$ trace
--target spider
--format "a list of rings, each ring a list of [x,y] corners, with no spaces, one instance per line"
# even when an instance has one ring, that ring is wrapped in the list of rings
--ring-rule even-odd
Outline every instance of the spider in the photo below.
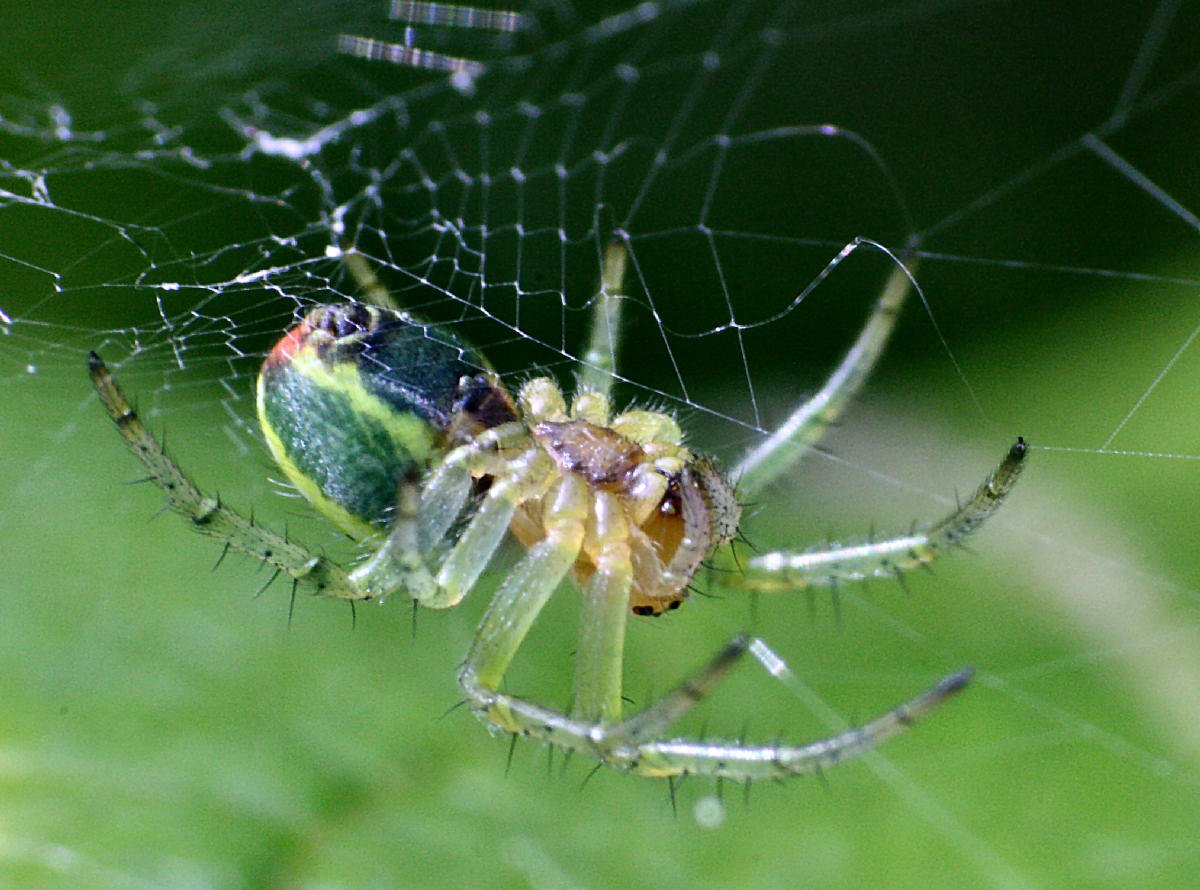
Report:
[[[609,396],[618,344],[625,248],[613,245],[601,260],[601,281],[576,392],[570,400],[549,377],[530,379],[513,398],[486,361],[456,335],[404,312],[356,266],[370,302],[338,302],[314,307],[267,355],[257,382],[258,415],[268,447],[290,481],[329,519],[371,548],[368,558],[350,570],[245,518],[194,486],[143,424],[100,358],[91,352],[88,365],[97,394],[131,450],[191,526],[292,576],[294,590],[357,601],[403,592],[427,608],[451,608],[471,591],[509,533],[526,549],[492,597],[457,677],[468,704],[492,730],[532,737],[637,774],[672,777],[695,773],[742,781],[780,778],[828,767],[897,733],[967,684],[972,672],[964,667],[874,720],[826,739],[798,746],[668,738],[669,729],[707,694],[748,651],[776,676],[787,675],[786,665],[760,640],[739,634],[683,684],[633,716],[622,716],[622,657],[628,616],[651,616],[681,606],[700,565],[739,533],[740,498],[758,492],[813,446],[861,384],[883,349],[911,283],[906,269],[896,269],[856,341],[822,388],[727,474],[686,446],[680,424],[667,412],[632,409],[614,413]],[[748,590],[784,590],[899,573],[930,561],[963,540],[998,507],[1018,479],[1027,449],[1020,438],[971,498],[924,532],[813,551],[757,554],[729,572],[724,584]],[[583,594],[571,710],[565,713],[501,690],[510,662],[551,594],[573,584]]]

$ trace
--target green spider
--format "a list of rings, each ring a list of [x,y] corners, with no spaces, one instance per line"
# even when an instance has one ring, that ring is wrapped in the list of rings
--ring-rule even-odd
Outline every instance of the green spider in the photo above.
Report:
[[[483,358],[453,334],[396,308],[354,253],[346,259],[373,302],[318,305],[266,357],[257,384],[258,415],[270,450],[292,483],[326,516],[372,549],[352,571],[261,527],[196,488],[143,425],[99,357],[92,352],[88,367],[97,392],[130,448],[192,527],[291,575],[296,589],[356,601],[403,593],[431,609],[452,607],[470,592],[510,533],[527,551],[495,592],[457,677],[468,703],[492,730],[535,738],[641,775],[674,777],[694,773],[743,781],[775,779],[823,768],[862,751],[899,732],[966,684],[971,670],[955,671],[909,701],[857,728],[803,746],[750,746],[730,741],[667,739],[668,731],[749,651],[778,677],[787,667],[762,641],[739,634],[691,678],[635,716],[622,716],[622,659],[628,615],[657,615],[682,604],[699,567],[738,533],[741,510],[730,478],[737,479],[739,496],[753,495],[788,468],[819,439],[862,383],[884,347],[911,284],[906,269],[894,273],[855,343],[819,393],[800,404],[780,428],[741,460],[729,476],[688,448],[676,419],[664,412],[630,410],[613,414],[609,394],[617,353],[625,249],[614,245],[606,254],[576,395],[569,400],[549,377],[531,379],[512,397]],[[784,590],[899,573],[935,558],[976,529],[1002,502],[1020,474],[1027,446],[1020,439],[970,499],[923,533],[820,551],[758,554],[721,576],[725,585],[750,590]],[[582,591],[572,710],[567,714],[500,690],[511,660],[553,592],[568,585]]]

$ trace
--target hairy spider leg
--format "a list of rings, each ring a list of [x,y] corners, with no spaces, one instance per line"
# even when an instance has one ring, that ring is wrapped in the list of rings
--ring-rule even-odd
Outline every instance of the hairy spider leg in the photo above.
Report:
[[[916,266],[910,260],[908,267],[899,264],[890,275],[867,321],[852,346],[818,392],[799,403],[788,418],[764,441],[747,452],[730,474],[743,497],[751,497],[796,464],[824,435],[859,391],[878,361],[895,327],[898,316],[913,286],[911,269]],[[825,274],[861,243],[855,241],[825,268]]]
[[[905,730],[967,684],[974,673],[968,667],[945,676],[937,683],[905,702],[862,725],[802,746],[777,745],[748,747],[739,742],[675,740],[643,743],[637,746],[636,761],[630,768],[641,775],[666,777],[697,774],[740,781],[780,780],[791,776],[820,771],[863,753]],[[720,662],[737,659],[748,649],[762,659],[755,647],[760,641],[739,637],[710,664],[710,670],[721,667]],[[680,690],[686,698],[693,695],[692,689],[685,684]]]
[[[738,634],[703,668],[655,704],[623,722],[606,723],[603,715],[591,720],[578,713],[570,716],[498,690],[505,670],[534,620],[554,589],[542,569],[567,570],[569,553],[576,552],[576,517],[562,518],[563,529],[570,527],[569,543],[540,542],[526,558],[528,569],[510,577],[495,597],[458,680],[474,710],[492,727],[518,735],[533,736],[561,748],[595,757],[614,767],[651,777],[673,777],[695,774],[745,781],[781,778],[819,770],[856,755],[901,732],[967,684],[972,674],[969,668],[956,671],[913,698],[857,728],[802,746],[775,745],[747,747],[741,742],[714,740],[654,740],[694,708],[732,669],[749,650],[774,673],[778,658],[758,640]],[[614,697],[608,701],[589,701],[576,711],[607,709],[607,714],[619,713],[619,673]],[[605,662],[604,652],[581,652],[577,656],[585,662]],[[580,642],[593,648],[605,640],[585,634]]]
[[[506,424],[483,433],[475,442],[453,451],[421,496],[421,507],[413,514],[415,492],[402,485],[396,521],[387,538],[364,564],[349,574],[331,561],[256,524],[196,487],[146,428],[97,353],[88,356],[89,373],[99,397],[133,454],[149,470],[149,478],[167,495],[170,508],[189,519],[193,528],[290,575],[298,586],[320,595],[356,600],[385,596],[398,590],[412,591],[420,604],[443,609],[458,603],[483,571],[504,534],[516,503],[537,489],[537,473],[527,472],[520,460],[496,464],[501,447],[529,441],[521,424]],[[430,586],[409,589],[427,571],[421,558],[423,539],[440,539],[466,503],[470,489],[470,472],[455,473],[456,468],[474,468],[480,476],[489,470],[508,474],[494,486]],[[548,461],[541,449],[531,448],[524,460],[544,471]]]
[[[342,262],[368,303],[390,310],[407,314],[404,309],[397,304],[387,287],[380,279],[368,259],[355,247],[351,246],[343,249],[341,253]]]
[[[122,392],[103,361],[95,352],[90,352],[87,361],[90,378],[101,401],[132,453],[148,470],[150,480],[167,495],[169,507],[189,520],[192,529],[222,541],[229,547],[244,552],[291,576],[297,584],[316,594],[351,600],[364,599],[369,595],[357,587],[342,569],[331,561],[260,526],[220,503],[219,498],[205,495],[164,451],[160,443],[145,426]]]
[[[801,590],[815,586],[833,586],[842,582],[865,580],[870,577],[896,577],[908,570],[930,562],[954,547],[959,545],[997,510],[1015,485],[1023,468],[1028,449],[1023,439],[1018,439],[995,470],[989,474],[970,499],[923,532],[883,540],[803,552],[781,551],[755,555],[742,560],[742,571],[730,573],[723,581],[729,586],[763,592]]]

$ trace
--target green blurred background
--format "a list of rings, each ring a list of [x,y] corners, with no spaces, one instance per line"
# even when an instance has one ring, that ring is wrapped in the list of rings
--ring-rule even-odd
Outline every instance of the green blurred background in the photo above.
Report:
[[[1200,471],[1196,441],[1197,234],[1193,223],[1078,144],[1089,129],[1186,208],[1197,208],[1195,3],[1156,30],[1156,4],[845,4],[815,11],[784,5],[753,13],[783,24],[795,63],[761,87],[745,124],[835,122],[859,132],[888,162],[915,222],[884,202],[878,168],[799,145],[798,159],[738,154],[739,170],[781,170],[759,194],[747,173],[739,231],[821,233],[813,268],[781,266],[758,242],[726,250],[734,312],[747,321],[778,313],[846,238],[863,233],[896,244],[910,230],[934,227],[919,274],[930,313],[913,304],[879,373],[818,457],[753,505],[746,529],[763,550],[933,519],[980,480],[1018,432],[1039,447],[1012,502],[963,554],[907,581],[842,591],[840,619],[826,598],[725,596],[718,584],[667,619],[632,624],[627,691],[637,703],[662,692],[743,627],[764,636],[838,717],[813,712],[748,664],[685,729],[801,741],[883,709],[964,662],[980,669],[971,689],[907,735],[819,780],[723,791],[717,820],[711,782],[683,782],[672,805],[665,785],[549,758],[543,749],[491,738],[457,702],[453,674],[487,598],[480,589],[459,609],[417,617],[400,601],[358,608],[302,599],[289,623],[287,587],[244,561],[187,532],[147,485],[89,393],[81,356],[100,347],[119,359],[140,345],[122,378],[196,480],[302,539],[342,547],[296,504],[271,495],[267,456],[244,430],[255,355],[231,358],[215,324],[186,333],[187,369],[170,369],[172,336],[136,272],[178,273],[191,213],[212,243],[250,242],[252,229],[212,227],[221,203],[163,163],[163,194],[140,191],[155,164],[87,163],[143,141],[143,120],[186,120],[216,156],[228,134],[214,113],[257,84],[278,108],[292,88],[302,122],[339,90],[347,108],[385,94],[400,77],[329,57],[328,35],[379,18],[373,4],[126,4],[86,10],[45,6],[11,22],[25,38],[3,68],[4,156],[23,169],[48,169],[55,207],[105,206],[104,218],[175,221],[171,235],[152,245],[57,209],[0,204],[6,324],[0,347],[0,781],[0,887],[753,887],[1187,887],[1200,880],[1200,569],[1196,557]],[[795,312],[744,333],[759,414],[752,422],[739,351],[721,335],[687,341],[688,421],[699,444],[729,459],[779,417],[800,389],[814,386],[860,324],[886,264],[867,261],[822,285]],[[522,653],[511,687],[565,702],[575,633],[570,597],[559,597]],[[667,319],[731,311],[684,261],[677,290],[656,283],[650,293]],[[671,389],[645,318],[636,313],[625,398]],[[32,137],[16,125],[61,104],[102,136],[97,145]],[[239,345],[262,350],[291,310],[264,301],[233,321],[253,328]],[[844,218],[795,221],[796,198],[825,188],[854,207]],[[619,54],[689,52],[687,28],[663,29],[647,47],[622,43]],[[275,210],[233,199],[229,219],[284,232]],[[250,164],[239,187],[273,193],[278,170]],[[547,360],[529,344],[516,343],[502,368]],[[700,7],[706,17],[752,35],[724,6]],[[663,105],[679,108],[693,79],[679,76]],[[650,209],[643,230],[665,231],[670,211]],[[159,104],[138,118],[139,97]]]

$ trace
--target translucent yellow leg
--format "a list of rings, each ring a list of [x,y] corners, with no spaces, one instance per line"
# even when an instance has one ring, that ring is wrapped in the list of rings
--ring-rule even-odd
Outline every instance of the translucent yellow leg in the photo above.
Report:
[[[623,292],[628,256],[625,247],[617,242],[607,246],[603,262],[600,285],[591,314],[588,346],[583,356],[580,374],[579,392],[595,392],[606,396],[610,395],[617,364],[623,303]]]
[[[973,673],[968,667],[943,677],[937,684],[861,726],[818,741],[798,746],[783,745],[749,746],[739,741],[674,739],[658,740],[670,727],[695,707],[749,651],[775,676],[785,676],[788,668],[762,641],[739,634],[694,676],[646,710],[620,723],[606,724],[574,718],[483,685],[469,663],[464,669],[461,682],[474,707],[494,727],[520,735],[535,737],[562,749],[588,755],[617,768],[652,777],[674,777],[695,774],[741,781],[776,780],[822,769],[858,755],[906,729],[966,685]]]
[[[628,531],[623,508],[615,496],[605,491],[594,494],[593,525],[597,539],[593,557],[596,569],[584,590],[580,618],[580,640],[576,655],[572,718],[590,723],[612,723],[620,720],[624,643],[633,577]]]
[[[866,323],[852,346],[818,392],[798,405],[793,412],[767,439],[747,453],[730,474],[742,496],[751,497],[792,466],[815,444],[819,441],[859,390],[879,359],[891,335],[902,307],[912,289],[911,270],[901,265],[891,274]]]
[[[116,383],[102,359],[93,351],[88,357],[88,371],[98,396],[132,453],[148,470],[150,480],[167,495],[169,507],[186,518],[194,530],[224,542],[226,546],[248,554],[292,577],[298,586],[317,594],[352,600],[367,598],[370,594],[355,585],[341,568],[330,561],[262,527],[221,504],[219,499],[204,494],[166,454],[161,445],[145,426]]]
[[[588,492],[586,483],[569,473],[559,479],[548,496],[544,523],[546,537],[534,545],[511,571],[495,594],[480,624],[459,677],[460,684],[477,710],[496,726],[511,731],[520,731],[520,725],[513,722],[507,713],[506,703],[510,698],[496,692],[514,655],[540,611],[574,564],[582,545],[588,506]],[[489,492],[487,500],[500,500]]]

